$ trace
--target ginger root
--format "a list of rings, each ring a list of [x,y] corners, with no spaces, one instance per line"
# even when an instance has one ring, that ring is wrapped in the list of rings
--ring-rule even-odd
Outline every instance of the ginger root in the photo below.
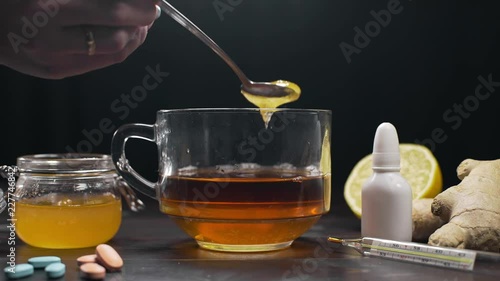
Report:
[[[431,234],[444,224],[440,217],[433,215],[431,211],[432,198],[425,198],[413,200],[413,209],[412,213],[413,229],[413,233],[412,237],[414,241],[423,242],[423,241],[427,242],[428,239]]]
[[[429,236],[428,243],[431,245],[480,250],[495,252],[500,252],[500,160],[482,161],[466,159],[457,167],[457,174],[461,183],[446,190],[435,197],[431,205],[432,214],[438,217],[446,223]],[[432,220],[427,220],[428,226]]]

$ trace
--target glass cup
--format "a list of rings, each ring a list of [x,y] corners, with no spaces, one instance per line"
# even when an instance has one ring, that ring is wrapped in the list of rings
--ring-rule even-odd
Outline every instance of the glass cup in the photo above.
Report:
[[[290,246],[293,241],[309,229],[330,209],[331,183],[330,146],[331,112],[327,110],[297,109],[276,109],[266,127],[258,109],[179,109],[158,111],[156,123],[152,125],[140,124],[129,124],[121,126],[113,135],[111,155],[118,172],[132,187],[159,201],[160,210],[171,217],[176,224],[195,240],[202,248],[222,251],[245,252],[277,250]],[[157,144],[159,157],[159,174],[157,183],[147,181],[131,167],[125,155],[125,145],[128,138],[143,139]]]

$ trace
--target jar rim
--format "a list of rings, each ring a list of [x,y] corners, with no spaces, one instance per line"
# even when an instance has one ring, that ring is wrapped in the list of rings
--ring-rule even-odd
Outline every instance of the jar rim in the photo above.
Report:
[[[17,167],[19,168],[19,172],[32,173],[70,173],[75,174],[96,173],[114,171],[115,169],[110,155],[89,153],[63,153],[59,154],[55,153],[53,154],[37,154],[21,156],[17,158]]]

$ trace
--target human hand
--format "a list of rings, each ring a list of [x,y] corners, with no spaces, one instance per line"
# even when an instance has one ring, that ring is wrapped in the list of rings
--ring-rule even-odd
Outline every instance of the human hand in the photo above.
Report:
[[[49,79],[59,79],[81,74],[122,62],[145,41],[149,29],[159,14],[155,5],[156,1],[146,0],[2,0],[0,12],[0,63],[20,72],[34,76]]]

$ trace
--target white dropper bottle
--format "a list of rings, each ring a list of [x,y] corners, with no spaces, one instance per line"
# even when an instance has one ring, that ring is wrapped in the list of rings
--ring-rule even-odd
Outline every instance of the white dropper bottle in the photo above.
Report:
[[[362,237],[369,237],[401,241],[411,241],[412,237],[412,190],[408,183],[400,174],[400,161],[399,142],[397,132],[395,128],[392,124],[386,122],[381,124],[377,129],[374,140],[373,151],[373,165],[372,163],[373,174],[362,187],[362,225],[361,227]]]

